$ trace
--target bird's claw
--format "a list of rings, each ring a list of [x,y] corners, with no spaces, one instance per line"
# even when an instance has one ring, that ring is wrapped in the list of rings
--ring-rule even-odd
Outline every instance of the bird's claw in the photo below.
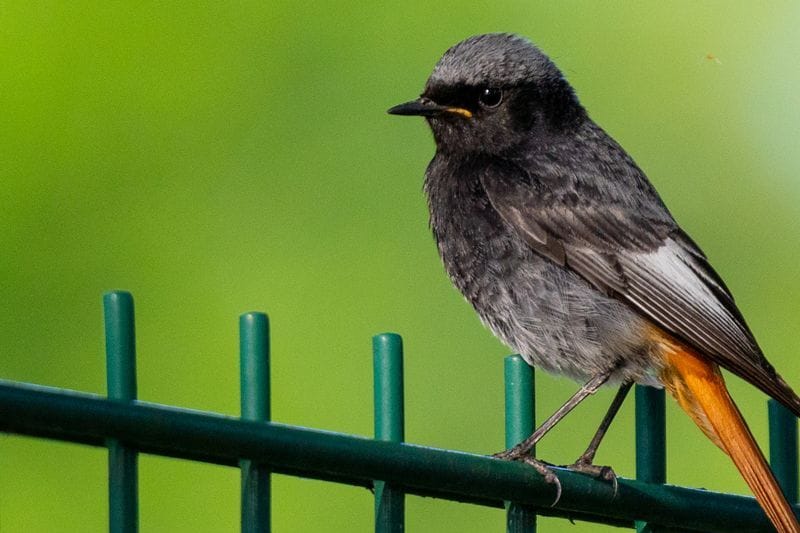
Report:
[[[544,461],[535,458],[526,452],[522,452],[512,447],[511,449],[493,454],[492,457],[505,460],[517,461],[522,462],[534,468],[543,478],[547,483],[555,486],[556,492],[555,498],[551,505],[552,508],[557,504],[561,497],[562,491],[561,482],[552,469],[553,465]]]
[[[587,461],[583,461],[579,460],[572,464],[563,467],[572,471],[585,474],[603,481],[610,482],[613,488],[613,496],[616,497],[618,489],[618,482],[617,475],[611,467],[595,465]]]
[[[550,464],[539,460],[531,456],[527,456],[520,459],[526,464],[533,467],[544,479],[549,484],[555,485],[556,495],[550,506],[553,507],[558,503],[561,497],[562,491],[561,483],[559,479],[553,471]]]

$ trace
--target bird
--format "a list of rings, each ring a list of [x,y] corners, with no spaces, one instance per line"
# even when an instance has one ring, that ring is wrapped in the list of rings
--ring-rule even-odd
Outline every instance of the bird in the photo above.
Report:
[[[800,398],[766,359],[729,290],[698,245],[677,223],[652,184],[627,152],[589,116],[570,84],[552,60],[528,39],[508,32],[471,36],[448,49],[434,67],[420,97],[387,110],[392,115],[423,116],[432,130],[436,151],[425,172],[424,187],[430,215],[429,223],[446,273],[493,334],[523,357],[529,365],[582,382],[578,391],[522,443],[496,456],[531,464],[551,482],[559,483],[549,464],[532,457],[533,446],[573,408],[604,385],[618,385],[618,392],[588,448],[570,468],[607,480],[617,480],[612,468],[594,465],[595,451],[633,383],[665,388],[712,442],[728,454],[778,532],[800,532],[800,526],[744,419],[727,390],[721,368],[741,377],[800,416]]]

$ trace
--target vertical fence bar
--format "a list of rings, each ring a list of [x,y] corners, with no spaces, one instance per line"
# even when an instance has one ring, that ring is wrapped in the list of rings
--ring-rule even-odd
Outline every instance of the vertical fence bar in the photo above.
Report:
[[[635,390],[636,460],[636,476],[637,480],[653,483],[666,483],[666,433],[665,410],[665,394],[663,389],[636,385]],[[657,530],[654,526],[642,521],[636,521],[636,529],[638,533],[650,533]]]
[[[107,375],[107,394],[110,399],[121,401],[134,401],[137,396],[135,353],[135,336],[133,299],[130,293],[123,291],[110,291],[103,296]],[[136,451],[126,447],[116,439],[108,439],[109,455],[108,471],[109,483],[109,532],[114,533],[133,533],[138,531],[138,457]]]
[[[382,441],[399,442],[404,441],[404,404],[403,349],[401,336],[393,333],[384,333],[373,337],[374,397],[374,424],[375,438]],[[399,533],[405,530],[405,494],[382,481],[375,481],[375,533]]]
[[[797,419],[793,413],[774,399],[770,399],[768,403],[770,463],[777,480],[789,502],[794,503],[798,502],[798,436]]]
[[[505,398],[505,448],[510,448],[527,438],[534,431],[535,419],[535,388],[533,368],[519,355],[512,355],[505,358],[504,363]],[[532,507],[518,504],[512,502],[507,504],[507,533],[536,533],[536,513]]]
[[[269,322],[266,313],[250,312],[240,316],[240,361],[241,417],[246,420],[267,422],[271,419],[270,407]],[[241,530],[245,533],[268,533],[271,528],[271,476],[268,468],[249,460],[242,460],[240,464],[241,472]]]

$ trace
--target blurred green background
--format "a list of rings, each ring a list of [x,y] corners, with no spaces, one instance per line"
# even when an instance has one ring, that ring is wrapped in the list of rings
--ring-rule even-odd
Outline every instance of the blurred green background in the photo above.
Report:
[[[421,177],[434,148],[424,121],[390,117],[384,110],[416,96],[441,52],[466,36],[489,31],[515,31],[532,38],[560,65],[590,112],[636,159],[727,281],[768,356],[795,388],[800,388],[800,342],[796,337],[800,297],[800,132],[799,5],[793,2],[751,3],[495,2],[440,2],[306,4],[291,2],[175,3],[1,2],[0,20],[0,377],[94,392],[105,393],[101,294],[116,287],[133,291],[137,308],[139,391],[141,399],[234,415],[238,413],[237,315],[248,310],[268,310],[273,327],[273,416],[276,421],[364,435],[372,434],[370,336],[387,329],[404,334],[406,346],[407,441],[486,454],[502,448],[502,357],[508,352],[483,327],[443,274],[427,225]],[[106,527],[106,453],[100,449],[4,435],[0,439],[0,531],[103,531]],[[238,526],[238,471],[143,455],[140,468],[141,531],[235,531]],[[275,531],[369,531],[372,521],[372,495],[365,490],[275,475],[273,511]],[[728,460],[669,402],[669,481],[723,491],[748,492]],[[500,510],[408,497],[408,531],[430,532],[501,531],[505,520]],[[605,390],[561,425],[538,447],[541,458],[568,463],[582,451],[613,393]],[[628,403],[597,457],[626,477],[633,476],[632,402]],[[735,378],[730,385],[758,438],[766,438],[764,396]],[[550,414],[575,388],[573,382],[539,374],[538,416]],[[541,531],[601,531],[596,525],[541,519]]]

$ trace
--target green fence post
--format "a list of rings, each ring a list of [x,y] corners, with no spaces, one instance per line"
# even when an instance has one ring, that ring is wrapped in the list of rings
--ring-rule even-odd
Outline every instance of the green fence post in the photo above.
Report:
[[[240,315],[240,365],[241,415],[244,420],[270,422],[269,322],[266,313],[251,312]],[[244,533],[268,533],[271,527],[271,477],[268,468],[248,460],[241,460],[240,464],[241,472],[241,528]]]
[[[666,482],[666,436],[665,413],[665,395],[664,390],[651,387],[636,385],[635,390],[636,462],[636,478],[641,481],[662,484]],[[649,533],[657,531],[655,526],[642,521],[636,521],[636,529],[638,533]]]
[[[797,419],[793,413],[774,399],[769,399],[768,404],[770,464],[783,491],[789,502],[796,503],[798,499],[798,438]]]
[[[528,437],[534,431],[535,413],[534,370],[520,355],[512,355],[505,358],[504,363],[505,398],[505,445],[507,449],[514,446]],[[536,533],[536,513],[532,507],[509,502],[507,506],[507,533]]]
[[[373,337],[374,397],[374,431],[376,440],[395,442],[404,442],[404,416],[403,349],[401,336],[393,333],[384,333]],[[404,531],[405,493],[377,479],[374,483],[375,493],[375,533],[398,533]]]
[[[137,396],[135,353],[135,338],[133,298],[130,293],[123,291],[110,291],[103,296],[107,375],[107,394],[110,399],[126,402],[134,401]],[[114,533],[133,533],[138,531],[138,461],[137,452],[124,446],[121,442],[115,439],[108,439],[109,459],[108,473],[109,479],[109,532]]]

